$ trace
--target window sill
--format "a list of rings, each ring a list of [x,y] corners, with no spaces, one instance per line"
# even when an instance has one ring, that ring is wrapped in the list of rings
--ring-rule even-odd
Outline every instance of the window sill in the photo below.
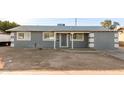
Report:
[[[85,41],[83,40],[72,40],[75,41]],[[72,41],[71,39],[70,41]]]
[[[54,41],[54,39],[43,39],[43,41]]]
[[[17,39],[17,41],[29,41],[31,40],[21,39]]]

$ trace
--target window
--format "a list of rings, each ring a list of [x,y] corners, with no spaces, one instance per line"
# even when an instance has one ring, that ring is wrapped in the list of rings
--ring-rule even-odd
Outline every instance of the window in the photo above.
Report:
[[[31,32],[17,32],[17,40],[31,40]]]
[[[60,34],[58,32],[56,35],[56,41],[59,41]]]
[[[43,35],[43,40],[54,40],[54,32],[44,32]]]
[[[24,33],[18,33],[18,39],[24,39]]]
[[[83,41],[84,39],[84,34],[82,33],[74,33],[73,36],[73,40],[76,41]],[[72,34],[71,36],[71,42],[72,40]]]

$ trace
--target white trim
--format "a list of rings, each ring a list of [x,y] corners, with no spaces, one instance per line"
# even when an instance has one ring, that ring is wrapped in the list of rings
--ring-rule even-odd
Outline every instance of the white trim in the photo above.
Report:
[[[54,49],[56,49],[56,33],[54,31]]]
[[[115,37],[114,42],[118,42],[120,41],[116,38]]]
[[[118,37],[118,33],[116,33],[115,32],[114,37]]]
[[[114,47],[117,48],[119,47],[119,44],[114,44]]]
[[[74,48],[73,45],[73,40],[74,42],[73,35],[75,33],[71,33],[72,37],[72,50]]]
[[[25,40],[23,39],[19,39],[19,33],[26,33],[24,32],[17,32],[17,40]]]
[[[62,44],[61,40],[62,42],[62,35],[61,37],[62,33],[60,33],[59,40],[59,44],[60,48],[67,47],[68,47],[68,38],[68,34],[66,34],[66,44],[67,46],[62,46],[61,42]]]
[[[85,41],[82,39],[73,39],[73,41]],[[69,40],[72,41],[72,39]]]
[[[45,33],[49,33],[49,32],[43,32],[43,36],[42,34],[43,38],[43,41],[54,41],[55,39],[53,35],[53,39],[45,39],[44,36]],[[55,32],[51,32],[50,33],[54,33]]]
[[[13,47],[14,47],[14,43],[12,41],[10,46]]]
[[[80,32],[74,31],[76,32],[55,32],[58,33],[91,33],[89,32]]]
[[[89,42],[94,42],[94,38],[89,38]]]
[[[17,40],[20,41],[28,41],[26,40],[30,41],[31,39],[31,32],[17,32]],[[23,39],[19,39],[19,33],[24,33],[24,38]]]
[[[61,32],[59,35],[59,46],[61,49]]]
[[[89,46],[90,48],[94,48],[94,35],[95,37],[94,33],[89,33],[89,43],[90,41]]]
[[[89,33],[89,37],[94,37],[94,33]]]
[[[94,47],[94,43],[90,43],[89,46],[90,48]]]
[[[69,42],[68,37],[68,33],[67,36],[67,47],[69,47],[68,40]]]

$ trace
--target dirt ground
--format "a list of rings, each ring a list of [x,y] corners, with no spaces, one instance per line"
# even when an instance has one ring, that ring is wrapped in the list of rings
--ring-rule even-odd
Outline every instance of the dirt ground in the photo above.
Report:
[[[35,49],[19,48],[1,47],[0,48],[0,58],[2,58],[4,63],[3,71],[4,70],[10,70],[8,71],[14,70],[18,71],[19,70],[124,70],[124,60],[121,60],[117,58],[107,55],[101,52],[98,52],[94,50],[82,49],[78,50],[64,49],[55,49],[57,50],[51,49],[41,49],[43,50]]]

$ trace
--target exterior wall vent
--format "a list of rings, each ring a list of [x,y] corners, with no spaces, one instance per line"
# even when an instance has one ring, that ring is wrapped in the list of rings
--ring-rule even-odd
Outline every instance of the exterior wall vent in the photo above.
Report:
[[[65,26],[65,24],[57,24],[57,26]]]

